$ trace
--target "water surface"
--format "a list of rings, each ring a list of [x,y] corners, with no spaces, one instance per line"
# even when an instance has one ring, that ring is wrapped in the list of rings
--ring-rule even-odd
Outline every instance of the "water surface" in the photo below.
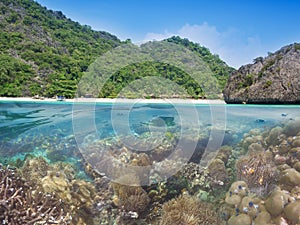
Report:
[[[220,144],[233,145],[239,141],[245,133],[254,128],[266,128],[281,125],[300,116],[300,106],[270,105],[196,105],[180,104],[176,105],[168,104],[154,104],[142,103],[133,105],[122,103],[117,104],[111,103],[83,104],[74,107],[73,103],[59,102],[41,103],[0,102],[0,159],[2,163],[10,158],[18,158],[22,159],[28,154],[48,156],[53,161],[57,160],[74,161],[78,160],[78,146],[88,139],[98,140],[108,138],[116,138],[120,136],[129,136],[138,138],[150,132],[159,132],[163,134],[175,132],[188,133],[189,129],[196,128],[200,136],[204,131],[211,138],[218,131],[223,139]],[[57,152],[61,155],[49,154],[45,153]]]

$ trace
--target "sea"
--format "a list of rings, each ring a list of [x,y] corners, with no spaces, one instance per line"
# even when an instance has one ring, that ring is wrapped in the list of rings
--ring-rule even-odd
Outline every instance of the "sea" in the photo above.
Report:
[[[77,171],[76,178],[88,181],[94,180],[85,168],[88,163],[99,175],[114,179],[103,166],[98,166],[99,154],[105,155],[107,151],[118,156],[121,161],[128,164],[132,159],[132,155],[126,159],[126,152],[144,153],[150,155],[154,150],[158,161],[170,160],[180,161],[182,156],[183,162],[193,162],[206,166],[210,155],[223,146],[230,146],[238,151],[238,145],[247,135],[251,131],[256,130],[256,133],[268,131],[277,126],[282,127],[300,117],[300,105],[260,105],[218,104],[174,103],[170,102],[158,103],[137,102],[107,103],[96,102],[92,103],[58,102],[26,102],[0,101],[0,164],[12,167],[22,167],[27,158],[43,157],[50,164],[61,162],[71,164]],[[157,154],[157,148],[164,152],[164,148],[168,149],[167,154]],[[180,148],[180,154],[176,154],[176,150]],[[193,154],[198,151],[201,147],[200,154]],[[149,183],[143,183],[144,187]]]

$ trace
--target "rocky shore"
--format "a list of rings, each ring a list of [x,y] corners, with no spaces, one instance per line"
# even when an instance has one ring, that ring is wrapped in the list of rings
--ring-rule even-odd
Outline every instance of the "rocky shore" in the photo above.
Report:
[[[282,48],[278,51],[274,53],[269,53],[267,57],[259,57],[254,59],[254,63],[242,66],[230,76],[224,91],[224,100],[228,103],[273,104],[300,104],[300,44],[296,43],[295,44],[289,45]]]

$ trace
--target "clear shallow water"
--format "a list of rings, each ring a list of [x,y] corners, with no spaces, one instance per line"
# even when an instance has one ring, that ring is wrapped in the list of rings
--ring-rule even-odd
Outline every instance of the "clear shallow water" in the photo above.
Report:
[[[80,158],[77,147],[83,145],[88,141],[93,141],[108,138],[116,138],[120,136],[129,136],[140,142],[150,132],[163,135],[177,132],[188,135],[195,129],[198,136],[205,132],[210,138],[212,147],[223,144],[233,145],[239,141],[245,133],[254,128],[263,128],[272,127],[286,122],[300,116],[300,106],[244,105],[195,105],[147,104],[139,104],[131,105],[123,103],[118,104],[106,103],[97,103],[96,105],[84,104],[74,106],[72,103],[59,102],[51,103],[30,103],[0,102],[0,162],[4,163],[12,159],[19,158],[23,160],[27,153],[45,156],[51,161],[66,161],[76,163]]]
[[[209,202],[219,202],[223,199],[228,208],[225,196],[235,191],[228,188],[238,174],[246,180],[253,193],[262,193],[261,189],[267,186],[268,178],[265,183],[252,182],[253,173],[248,172],[248,161],[243,165],[244,159],[241,155],[245,154],[246,150],[256,146],[267,150],[247,157],[253,162],[265,160],[257,171],[267,171],[275,165],[272,161],[287,159],[290,166],[299,160],[297,153],[277,155],[278,151],[272,145],[277,139],[273,140],[270,134],[283,128],[288,128],[282,136],[286,138],[284,147],[291,148],[292,145],[287,142],[293,140],[299,129],[300,106],[231,105],[137,104],[75,104],[62,102],[42,103],[28,103],[0,102],[0,176],[7,176],[1,164],[17,167],[24,181],[33,187],[32,194],[41,189],[49,198],[49,193],[53,193],[67,213],[65,218],[72,220],[72,224],[77,224],[81,219],[87,224],[160,224],[161,216],[168,217],[168,211],[164,207],[171,199],[181,208],[180,196],[186,196],[189,206],[191,198],[180,193],[188,193],[196,197],[193,204],[200,204],[196,198],[201,198],[201,211],[191,214],[191,218],[201,214],[203,207],[208,207]],[[216,205],[217,215],[214,209],[209,208],[210,214],[205,209],[204,221],[215,221],[219,218],[223,221],[210,224],[223,224],[230,218],[236,218],[238,211],[227,211],[222,203]],[[253,177],[260,182],[264,182],[263,177],[268,177],[264,173],[262,177]],[[31,192],[22,192],[24,200]],[[9,179],[2,179],[2,183],[6,181],[6,185],[10,185]],[[230,145],[234,148],[226,147],[220,149],[221,145]],[[213,159],[207,167],[203,167],[210,159]],[[274,152],[274,157],[268,158],[270,152]],[[14,171],[10,170],[10,173],[14,181]],[[11,224],[6,220],[2,220],[2,224]],[[6,190],[18,190],[15,186]],[[184,207],[189,215],[189,207]],[[210,154],[219,149],[217,154]],[[212,218],[207,217],[213,212]],[[254,161],[252,156],[258,156]],[[274,181],[275,174],[270,179]],[[249,138],[253,141],[250,146]],[[17,216],[11,216],[11,220]]]

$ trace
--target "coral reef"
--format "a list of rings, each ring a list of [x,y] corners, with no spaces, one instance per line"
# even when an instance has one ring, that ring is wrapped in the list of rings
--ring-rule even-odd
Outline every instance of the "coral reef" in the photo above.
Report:
[[[26,225],[43,224],[47,225],[56,224],[69,224],[72,218],[68,213],[65,204],[53,194],[38,192],[31,189],[20,177],[16,175],[14,170],[7,168],[3,168],[1,165],[0,172],[0,218],[1,224],[12,224],[19,225],[28,224]]]
[[[224,182],[223,183],[228,179],[228,175],[224,162],[220,159],[216,158],[211,161],[208,166],[209,175],[214,179],[220,182]]]
[[[250,225],[252,224],[251,219],[248,215],[244,214],[241,214],[230,218],[228,222],[228,225],[235,225],[239,224],[244,225]]]
[[[299,224],[300,208],[300,163],[300,151],[299,147],[300,143],[300,131],[299,120],[293,120],[283,125],[279,125],[256,132],[256,130],[251,130],[237,146],[232,155],[236,156],[235,170],[237,178],[241,180],[233,183],[226,194],[221,212],[226,215],[224,218],[229,225],[234,224],[247,224],[268,225],[280,224],[291,225]],[[234,160],[233,157],[228,160]]]
[[[194,225],[205,224],[218,225],[222,224],[221,220],[216,213],[212,208],[212,206],[208,203],[202,202],[195,197],[189,196],[188,194],[184,194],[176,198],[171,200],[165,203],[162,208],[162,217],[159,225],[180,225],[185,224]]]
[[[269,192],[271,185],[275,183],[278,176],[278,171],[273,161],[273,157],[272,153],[268,152],[261,152],[249,154],[238,159],[236,163],[236,167],[237,179],[245,181],[250,189],[262,195],[266,194]]]
[[[130,212],[128,211],[139,213],[143,213],[146,209],[150,201],[150,200],[145,190],[141,187],[135,187],[123,185],[121,185],[117,188],[116,189],[115,185],[114,186],[115,193],[114,202],[118,207],[126,212]]]
[[[24,161],[20,159],[13,164],[19,168],[14,171],[9,169],[1,168],[0,205],[0,223],[5,224],[65,224],[88,225],[113,224],[117,225],[150,224],[223,224],[234,225],[238,224],[275,225],[283,224],[293,225],[300,224],[299,217],[300,209],[300,129],[298,120],[292,120],[287,123],[279,123],[254,129],[241,136],[242,140],[234,146],[225,146],[206,152],[204,165],[201,159],[207,139],[205,133],[196,146],[196,153],[192,155],[190,160],[186,160],[183,147],[175,152],[171,152],[179,138],[169,130],[164,140],[151,151],[144,152],[134,151],[123,144],[121,140],[115,139],[96,139],[87,136],[85,144],[86,150],[84,159],[70,161],[70,163],[56,162],[59,158],[59,152],[63,150],[64,143],[59,143],[59,138],[53,146],[49,143],[43,147],[48,158],[29,156]],[[183,141],[190,143],[196,141],[187,137]],[[164,159],[171,153],[176,157]],[[211,203],[218,208],[218,212],[212,208]],[[143,140],[138,148],[142,150]],[[39,212],[45,215],[39,218]],[[22,179],[13,173],[19,174]],[[21,207],[31,208],[25,210]],[[141,135],[147,135],[146,131]]]
[[[124,182],[119,183],[117,182],[112,182],[112,186],[114,191],[113,202],[123,213],[124,214],[121,215],[127,219],[126,217],[133,218],[139,218],[142,213],[146,214],[146,210],[150,202],[150,198],[148,196],[147,192],[140,186],[130,186],[121,184]],[[138,179],[136,176],[132,175],[128,175],[119,179],[126,179],[132,180],[133,184],[137,184],[138,183]]]
[[[76,179],[74,167],[67,163],[58,162],[54,164],[49,164],[43,157],[39,157],[26,160],[23,167],[19,169],[20,173],[25,179],[34,189],[43,193],[53,193],[63,201],[69,212],[72,217],[71,223],[80,225],[91,224],[95,224],[99,219],[96,215],[104,213],[107,208],[111,208],[111,201],[109,201],[112,195],[106,196],[103,194],[108,193],[112,193],[108,191],[109,186],[102,186],[98,185],[96,190],[95,183],[80,179]],[[99,177],[97,181],[99,185]]]
[[[300,172],[297,171],[293,168],[289,169],[287,169],[281,172],[280,176],[279,185],[283,188],[284,188],[289,191],[290,191],[296,186],[300,186]]]
[[[294,202],[287,205],[284,209],[284,214],[288,221],[290,221],[291,224],[298,224],[300,221],[300,202],[298,201],[299,202]]]
[[[225,207],[222,208],[220,212],[227,216],[224,220],[228,220],[228,225],[243,224],[253,224],[263,225],[286,224],[297,224],[293,221],[297,221],[297,215],[299,215],[298,209],[299,205],[299,201],[296,201],[294,197],[291,196],[291,193],[284,191],[279,188],[274,189],[266,198],[262,198],[255,195],[248,190],[247,184],[243,181],[235,181],[231,186],[226,195],[225,202]]]

